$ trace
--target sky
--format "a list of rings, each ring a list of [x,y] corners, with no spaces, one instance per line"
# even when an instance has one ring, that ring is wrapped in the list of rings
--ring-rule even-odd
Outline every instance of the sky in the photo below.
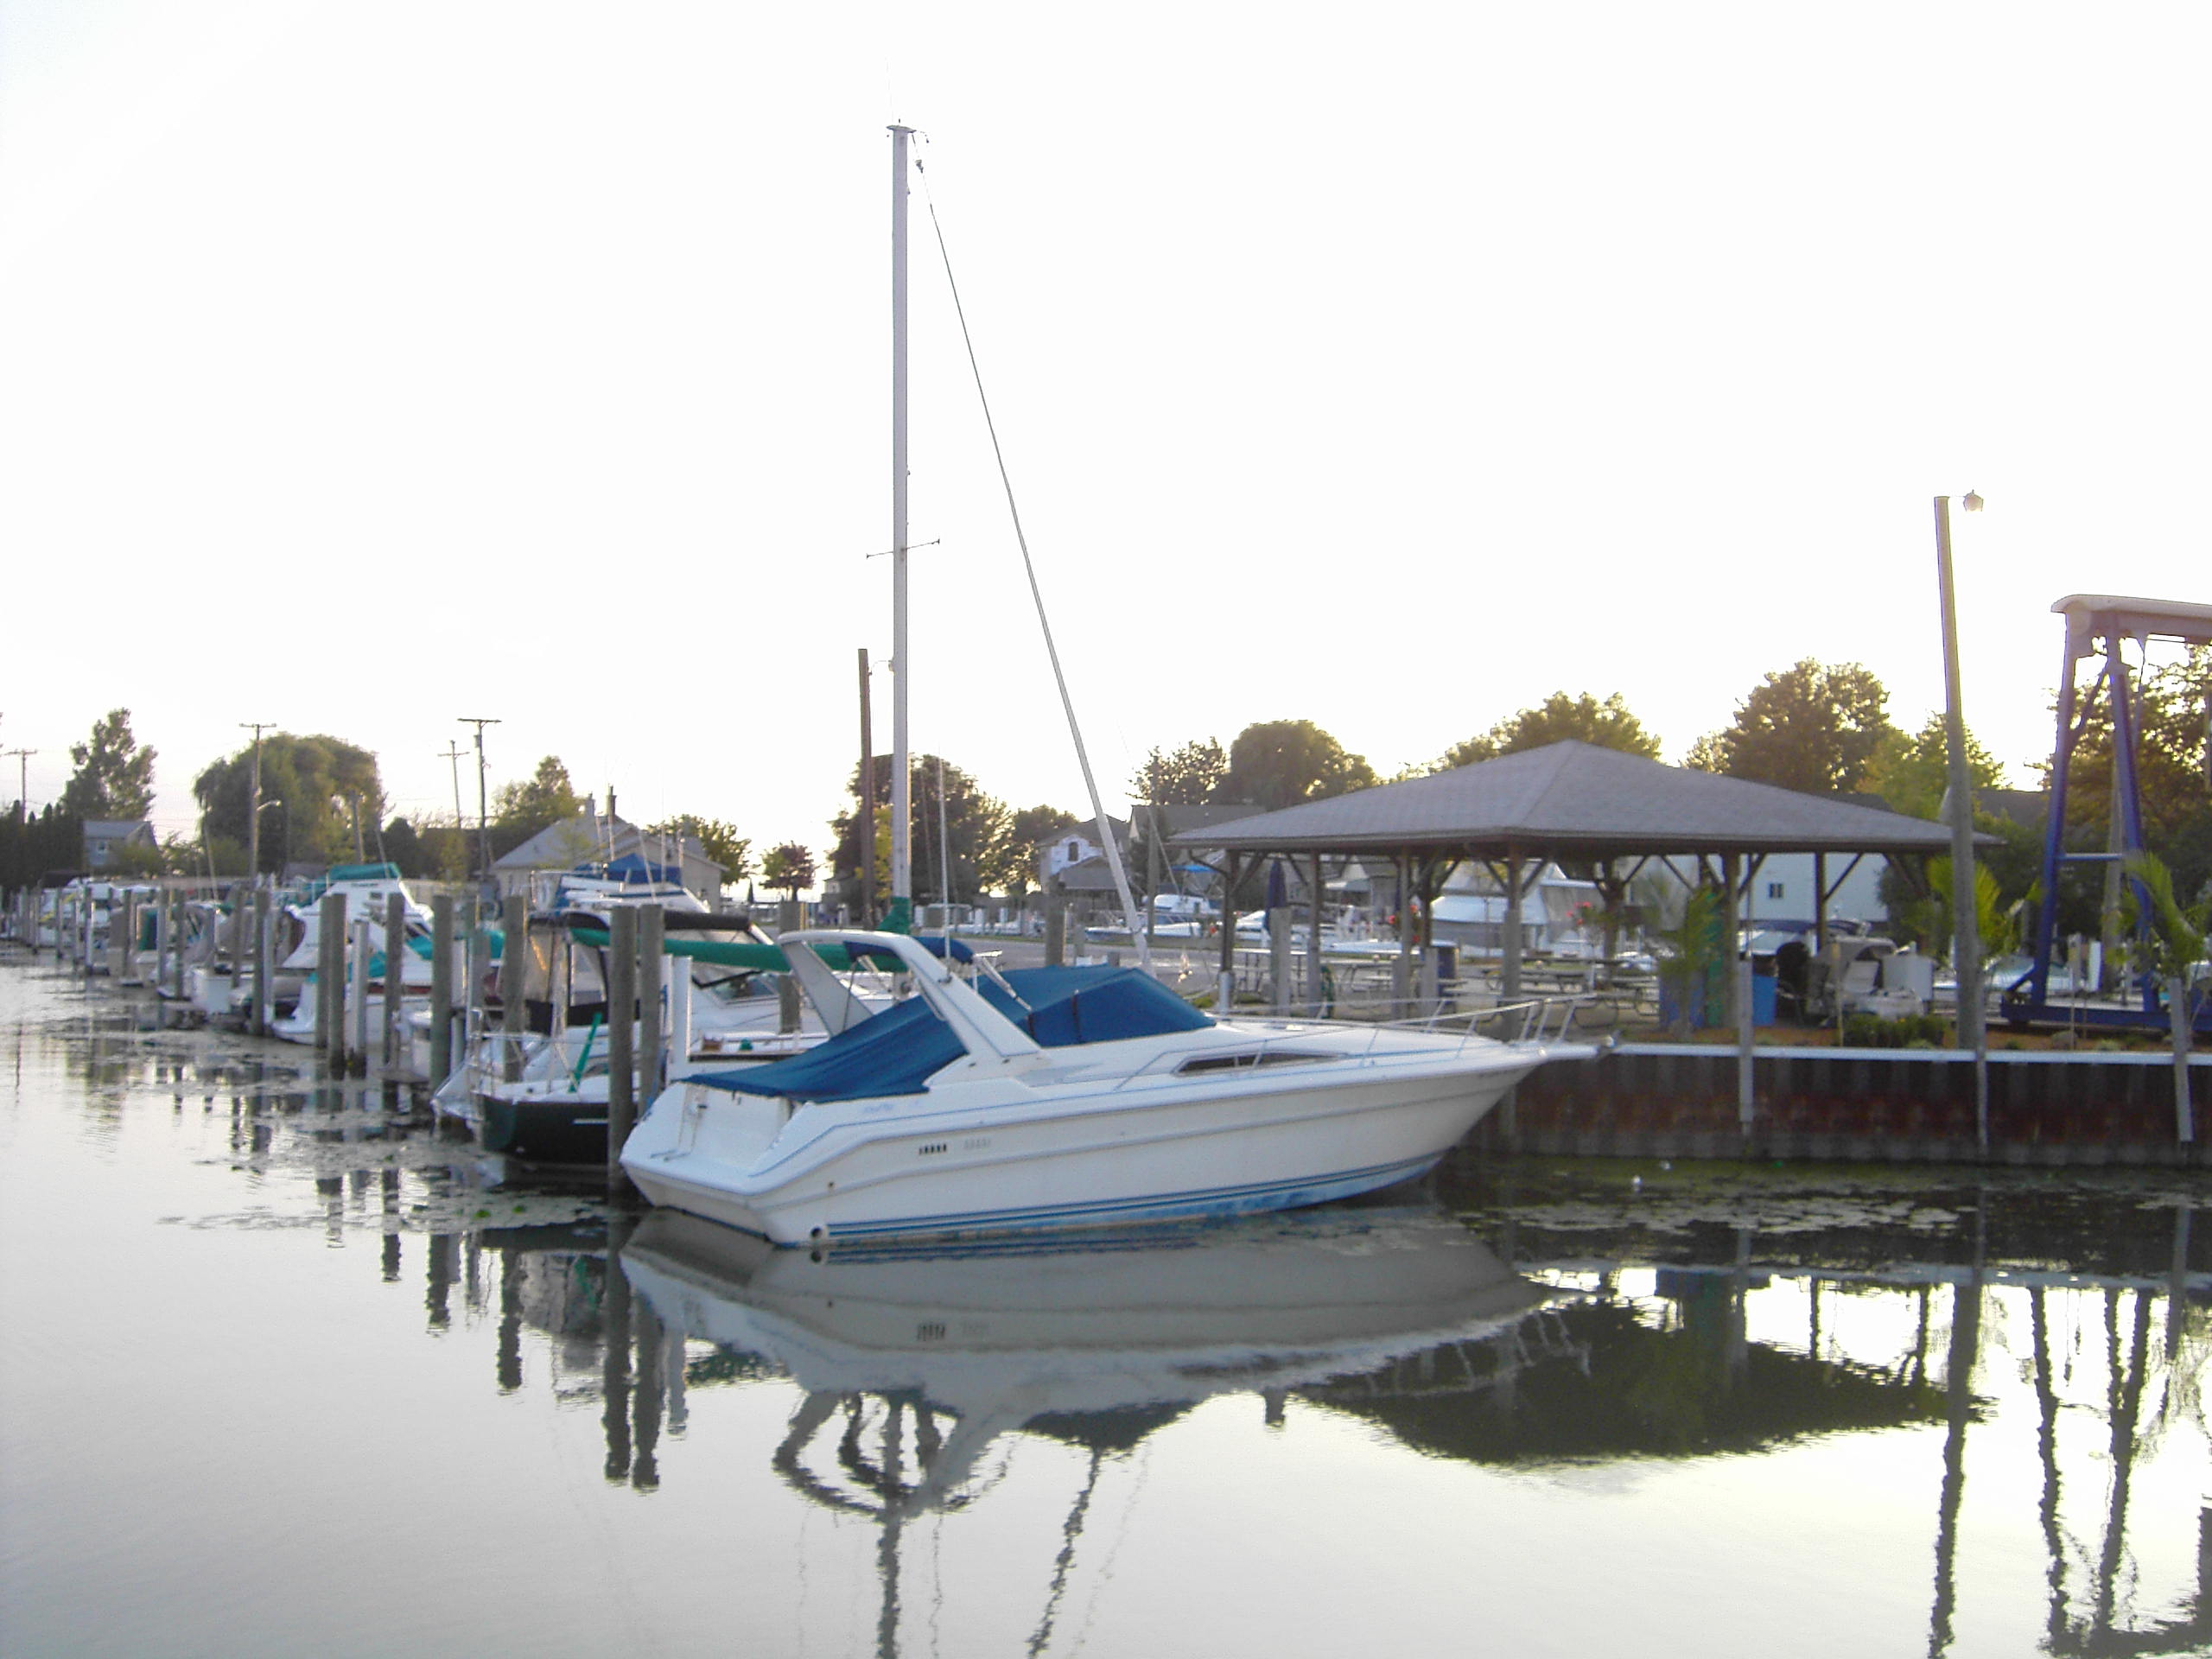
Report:
[[[503,3],[503,0],[0,0],[0,750],[25,747],[33,806],[55,797],[94,718],[119,705],[158,754],[159,828],[193,830],[192,777],[264,721],[375,749],[396,812],[453,810],[458,717],[484,715],[493,786],[553,754],[634,819],[690,811],[823,849],[858,750],[855,650],[874,663],[876,747],[889,734],[889,122],[918,129],[912,246],[912,733],[1014,806],[1084,801],[931,227],[941,223],[1071,691],[1109,810],[1148,752],[1272,719],[1312,718],[1387,775],[1559,690],[1622,695],[1675,760],[1766,675],[1807,656],[1873,669],[1909,728],[1942,705],[1931,498],[1979,490],[1988,511],[1955,520],[1967,721],[2021,783],[2049,752],[2062,594],[2088,591],[2212,601],[2201,477],[2212,433],[2210,10],[2184,4],[1034,6]]]

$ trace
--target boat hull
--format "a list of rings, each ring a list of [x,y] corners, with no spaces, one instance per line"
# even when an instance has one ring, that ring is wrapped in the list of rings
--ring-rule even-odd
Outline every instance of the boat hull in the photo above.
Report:
[[[632,1179],[652,1202],[760,1234],[779,1244],[1085,1228],[1287,1210],[1377,1191],[1427,1173],[1542,1057],[1500,1050],[1483,1065],[1373,1067],[1357,1077],[1269,1078],[1204,1090],[1136,1087],[1025,1103],[1001,1098],[963,1106],[927,1095],[893,1103],[802,1107],[780,1126],[781,1102],[672,1088],[632,1135],[622,1158]],[[709,1127],[712,1115],[755,1121]]]

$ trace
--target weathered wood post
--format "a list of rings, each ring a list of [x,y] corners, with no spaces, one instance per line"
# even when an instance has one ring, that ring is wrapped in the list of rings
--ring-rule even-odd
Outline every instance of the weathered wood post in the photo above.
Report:
[[[1046,965],[1054,967],[1065,966],[1066,957],[1067,899],[1056,880],[1052,879],[1046,896],[1045,935]]]
[[[1509,849],[1504,864],[1506,894],[1505,918],[1502,938],[1500,1001],[1510,1004],[1521,999],[1523,891],[1522,863],[1516,849]]]
[[[1393,962],[1390,1018],[1405,1018],[1414,993],[1413,951],[1416,932],[1413,899],[1413,860],[1402,855],[1393,861],[1397,888],[1397,928],[1399,951]]]
[[[1226,855],[1220,919],[1221,942],[1214,1012],[1217,1017],[1228,1017],[1235,1009],[1235,943],[1236,912],[1235,904],[1235,892],[1240,871],[1239,855],[1232,852]]]
[[[267,1036],[271,1027],[274,1005],[274,894],[269,888],[257,885],[254,893],[252,930],[255,981],[251,1027],[254,1035]]]
[[[691,1046],[693,983],[689,958],[671,957],[667,967],[668,1012],[664,1045],[668,1058],[664,1071],[671,1073],[690,1060]]]
[[[1728,975],[1729,1007],[1737,1038],[1737,1101],[1739,1128],[1747,1139],[1754,1128],[1754,1049],[1755,1035],[1751,956],[1741,943],[1749,893],[1749,880],[1742,855],[1732,853],[1722,855],[1723,877],[1727,893],[1726,920],[1723,940],[1724,960]]]
[[[118,894],[111,889],[109,971],[118,988],[127,983],[133,973],[137,903],[135,895],[126,891]]]
[[[372,923],[365,916],[351,922],[349,943],[351,969],[349,974],[348,1042],[353,1071],[358,1075],[367,1075],[370,1039],[369,995],[372,951]]]
[[[1293,912],[1287,903],[1272,906],[1268,916],[1272,1008],[1277,1016],[1286,1016],[1290,1013],[1292,999],[1291,969],[1291,925]]]
[[[665,1057],[664,990],[666,975],[664,910],[658,904],[642,906],[638,918],[637,959],[639,973],[639,1017],[638,1100],[648,1107],[657,1098],[662,1085]]]
[[[1324,978],[1323,932],[1325,907],[1325,887],[1322,856],[1318,851],[1311,855],[1309,871],[1311,887],[1310,932],[1306,976],[1311,1011],[1317,1018],[1323,1012],[1325,1003]]]
[[[345,1033],[343,1025],[345,964],[344,946],[345,898],[340,894],[326,893],[320,900],[317,912],[317,949],[315,975],[315,1046],[326,1054],[331,1071],[344,1072]]]
[[[432,899],[432,969],[431,972],[429,1084],[435,1090],[449,1077],[453,1069],[453,1034],[455,904],[452,893],[441,892]]]
[[[512,894],[504,900],[502,917],[503,937],[499,981],[502,1004],[501,1077],[511,1082],[519,1076],[522,1041],[527,1028],[526,984],[527,981],[529,900],[525,894]]]
[[[404,988],[406,960],[409,956],[406,899],[395,892],[388,897],[386,912],[384,988],[384,1068],[387,1075],[410,1070]]]
[[[623,1178],[619,1156],[634,1121],[635,1047],[639,920],[635,908],[620,905],[612,910],[607,960],[607,1175],[610,1185],[617,1185]]]
[[[787,973],[778,978],[779,1032],[785,1033],[797,1033],[800,1028],[802,1014],[800,990],[796,977]],[[779,935],[798,931],[803,925],[801,906],[794,900],[785,899],[779,903],[778,931]]]

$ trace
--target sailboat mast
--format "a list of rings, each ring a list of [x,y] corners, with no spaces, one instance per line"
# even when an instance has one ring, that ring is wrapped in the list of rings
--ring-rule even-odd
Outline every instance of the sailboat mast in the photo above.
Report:
[[[910,766],[908,715],[908,603],[907,265],[908,139],[912,130],[895,124],[889,129],[893,137],[892,207],[892,536],[893,620],[891,667],[893,701],[893,768],[891,794],[891,893],[893,901],[912,900]]]

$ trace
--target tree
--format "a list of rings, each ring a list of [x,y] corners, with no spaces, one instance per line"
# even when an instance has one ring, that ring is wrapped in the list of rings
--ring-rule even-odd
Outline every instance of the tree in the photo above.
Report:
[[[1808,657],[1785,671],[1770,673],[1742,700],[1732,725],[1698,741],[1687,760],[1694,767],[1813,793],[1841,794],[1859,791],[1883,741],[1895,731],[1886,715],[1886,690],[1872,673],[1857,663],[1827,666]]]
[[[2139,711],[2138,774],[2145,847],[2165,863],[2179,893],[2194,893],[2212,880],[2212,776],[2208,776],[2207,709],[2212,707],[2212,647],[2197,647],[2184,658],[2147,671],[2137,684]],[[2091,692],[2078,712],[2082,727],[2069,772],[2066,817],[2069,842],[2077,850],[2102,850],[2108,836],[2113,742],[2109,699]]]
[[[385,804],[375,754],[331,735],[273,732],[264,734],[260,746],[264,830],[260,842],[262,871],[279,873],[287,861],[339,863],[352,860],[353,802],[365,824],[381,821]],[[252,746],[205,768],[194,781],[194,794],[201,810],[203,835],[212,849],[222,840],[245,847],[251,810]]]
[[[566,766],[555,755],[543,757],[531,777],[524,782],[502,784],[493,794],[493,816],[505,830],[522,832],[514,843],[581,812],[583,802],[575,791]]]
[[[1132,798],[1153,804],[1200,804],[1216,798],[1228,771],[1228,759],[1216,739],[1192,740],[1166,756],[1156,747],[1130,782]]]
[[[1866,785],[1897,811],[1923,818],[1939,818],[1949,784],[1947,719],[1941,711],[1931,713],[1918,733],[1910,736],[1894,729],[1884,739],[1866,768]],[[2004,787],[2003,768],[1967,730],[1964,734],[1970,789],[1978,791]]]
[[[1215,792],[1217,799],[1248,803],[1268,810],[1370,787],[1378,780],[1365,758],[1346,752],[1334,737],[1308,720],[1257,722],[1242,730],[1230,746],[1228,770]]]
[[[954,901],[971,903],[981,896],[986,872],[1001,868],[1013,816],[1004,804],[984,791],[963,769],[929,754],[912,757],[909,769],[912,817],[910,849],[913,897],[917,903],[939,902],[944,897],[944,867],[950,862]],[[856,892],[861,849],[865,837],[858,817],[859,771],[855,766],[848,785],[855,804],[830,821],[836,840],[831,860],[831,874],[850,891]],[[878,901],[888,902],[888,813],[880,821]],[[876,756],[874,800],[882,804],[890,800],[891,757]],[[948,829],[949,861],[940,846],[940,820]],[[943,807],[939,802],[939,778],[943,778]]]
[[[800,890],[813,886],[817,874],[813,853],[804,844],[794,842],[779,844],[766,854],[762,865],[761,878],[770,887],[784,890],[788,899],[796,902]]]
[[[87,741],[72,746],[70,754],[76,769],[65,786],[60,803],[64,812],[83,820],[142,821],[149,816],[154,804],[153,773],[157,751],[140,747],[130,730],[129,709],[118,708],[95,721]]]
[[[678,814],[649,826],[648,834],[694,838],[709,858],[723,866],[723,882],[733,885],[752,874],[749,838],[739,834],[734,823],[689,814]]]
[[[2193,977],[2212,944],[2212,893],[2203,893],[2191,905],[2177,898],[2172,874],[2155,855],[2137,854],[2126,861],[2128,925],[2142,932],[2138,948],[2144,969],[2165,990],[2173,1064],[2177,1140],[2185,1145],[2195,1141],[2189,1067],[2196,1018],[2212,987],[2198,988]]]
[[[1524,709],[1492,726],[1489,731],[1456,745],[1440,759],[1443,768],[1455,768],[1571,739],[1657,760],[1661,752],[1660,743],[1627,708],[1621,695],[1614,692],[1601,702],[1586,692],[1574,696],[1558,690],[1536,707]]]
[[[412,880],[430,878],[437,873],[437,857],[432,845],[405,817],[395,818],[384,828],[382,841],[384,857],[397,867],[403,877]]]
[[[1045,844],[1066,831],[1078,827],[1084,821],[1072,813],[1053,806],[1042,804],[1013,812],[1001,855],[984,874],[988,888],[1018,899],[1024,896],[1036,880]]]

